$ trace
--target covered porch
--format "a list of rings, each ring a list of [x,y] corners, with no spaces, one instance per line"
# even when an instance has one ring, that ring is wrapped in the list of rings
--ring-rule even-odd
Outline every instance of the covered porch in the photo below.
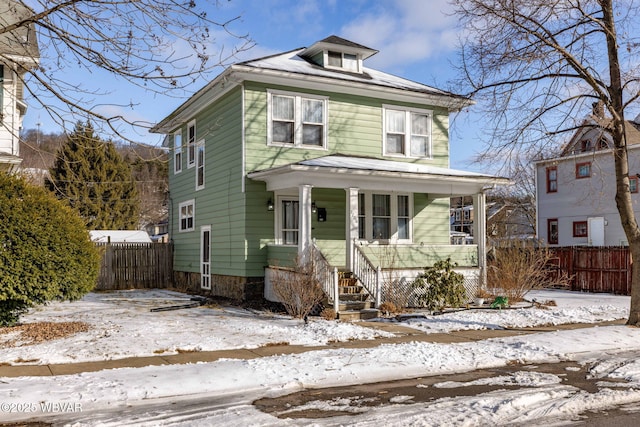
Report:
[[[347,273],[363,286],[378,306],[385,299],[384,284],[412,281],[415,276],[439,260],[448,258],[457,263],[464,276],[477,281],[473,288],[484,281],[486,258],[485,190],[499,184],[509,184],[508,179],[421,164],[336,155],[330,155],[251,173],[248,178],[266,183],[267,191],[273,192],[274,226],[274,241],[266,247],[269,266],[289,267],[296,256],[303,258],[313,251],[321,268],[320,279],[330,300],[338,307],[339,300],[338,279]],[[478,213],[474,224],[476,240],[473,245],[451,245],[449,238],[449,198],[472,195],[474,210]]]

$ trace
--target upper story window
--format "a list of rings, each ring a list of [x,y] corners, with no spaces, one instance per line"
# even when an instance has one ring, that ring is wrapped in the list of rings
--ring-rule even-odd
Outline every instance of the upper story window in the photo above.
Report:
[[[558,186],[558,184],[557,167],[555,166],[551,167],[546,168],[546,177],[547,193],[550,193],[557,192]]]
[[[195,120],[188,123],[187,129],[187,140],[188,160],[187,167],[190,168],[195,166],[195,155],[196,133],[196,124]]]
[[[404,109],[400,107],[396,107],[384,106],[384,142],[383,152],[385,155],[418,158],[431,158],[432,154],[431,139],[431,131],[432,113],[426,110],[408,109]]]
[[[190,200],[179,204],[179,231],[182,232],[189,231],[193,231],[195,227],[194,225],[195,215],[195,200]]]
[[[326,98],[299,94],[269,92],[268,97],[269,119],[270,123],[268,131],[268,144],[273,145],[312,148],[326,148]]]
[[[359,63],[357,55],[351,54],[335,51],[327,51],[327,60],[326,64],[330,67],[338,68],[353,72],[359,72]]]
[[[180,173],[182,170],[182,129],[174,133],[174,174]]]
[[[196,190],[204,189],[205,183],[205,140],[200,140],[196,146],[196,155],[197,159],[196,163],[197,167],[196,172]]]
[[[583,162],[585,163],[580,163],[576,164],[576,177],[577,179],[586,178],[591,176],[591,163],[589,162]]]

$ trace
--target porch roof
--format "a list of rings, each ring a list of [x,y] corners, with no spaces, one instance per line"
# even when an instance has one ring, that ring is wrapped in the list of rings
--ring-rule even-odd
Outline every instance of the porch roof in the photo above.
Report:
[[[365,190],[421,192],[444,197],[479,193],[488,187],[512,184],[508,178],[421,164],[377,159],[373,158],[338,155],[325,156],[249,173],[248,178],[266,182],[268,191],[291,189],[303,185],[326,188],[347,188],[352,187]]]

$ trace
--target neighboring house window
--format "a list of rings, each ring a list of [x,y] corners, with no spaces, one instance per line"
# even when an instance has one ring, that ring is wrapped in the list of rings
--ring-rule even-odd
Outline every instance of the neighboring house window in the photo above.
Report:
[[[285,245],[298,245],[299,227],[299,200],[281,200],[281,207],[282,211],[281,216],[281,242]]]
[[[586,162],[584,163],[580,163],[576,164],[576,178],[578,179],[590,177],[591,173],[591,164],[590,162]]]
[[[456,209],[455,214],[455,220],[456,222],[460,222],[461,218],[461,213],[459,209]]]
[[[195,165],[195,155],[196,133],[196,124],[194,120],[188,124],[187,129],[187,141],[188,159],[188,163],[187,167],[190,168]]]
[[[194,231],[195,205],[194,200],[190,200],[179,204],[179,231],[183,232],[186,231]]]
[[[386,106],[384,110],[384,154],[387,155],[417,158],[424,158],[431,157],[431,128],[432,114],[430,111],[413,109],[410,110]]]
[[[182,130],[178,130],[174,135],[174,174],[180,173],[182,170]]]
[[[463,215],[464,221],[470,221],[470,210],[466,209],[465,211],[464,209]]]
[[[304,147],[326,148],[326,98],[314,97],[306,95],[269,92],[269,109],[270,121],[268,143],[272,145]]]
[[[358,222],[359,238],[365,240],[400,241],[398,240],[411,241],[411,229],[412,207],[411,196],[403,194],[388,194],[365,192],[361,192],[358,198]]]
[[[559,232],[558,223],[558,219],[548,219],[547,222],[547,239],[549,244],[558,244],[558,236]]]
[[[630,192],[633,193],[638,193],[638,177],[636,176],[632,177],[629,177],[629,184]]]
[[[548,167],[546,170],[547,193],[550,193],[557,192],[558,186],[557,167],[553,166],[554,167]]]
[[[588,230],[587,221],[576,221],[574,222],[573,223],[573,237],[587,237],[588,235]]]
[[[202,140],[197,143],[196,150],[197,157],[196,182],[196,190],[199,190],[205,187],[205,142],[206,141]]]
[[[591,151],[592,149],[591,141],[589,140],[582,140],[581,143],[581,151],[584,152]]]

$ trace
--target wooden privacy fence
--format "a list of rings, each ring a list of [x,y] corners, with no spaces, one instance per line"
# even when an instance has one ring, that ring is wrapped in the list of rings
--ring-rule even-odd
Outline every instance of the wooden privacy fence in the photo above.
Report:
[[[96,243],[102,255],[100,272],[96,290],[113,290],[155,288],[165,288],[171,286],[173,269],[173,245],[169,243]]]
[[[589,292],[601,292],[630,295],[631,287],[631,273],[632,263],[631,254],[628,247],[593,247],[582,246],[578,247],[568,247],[550,248],[554,256],[552,268],[558,273],[567,273],[571,278],[571,290]]]

